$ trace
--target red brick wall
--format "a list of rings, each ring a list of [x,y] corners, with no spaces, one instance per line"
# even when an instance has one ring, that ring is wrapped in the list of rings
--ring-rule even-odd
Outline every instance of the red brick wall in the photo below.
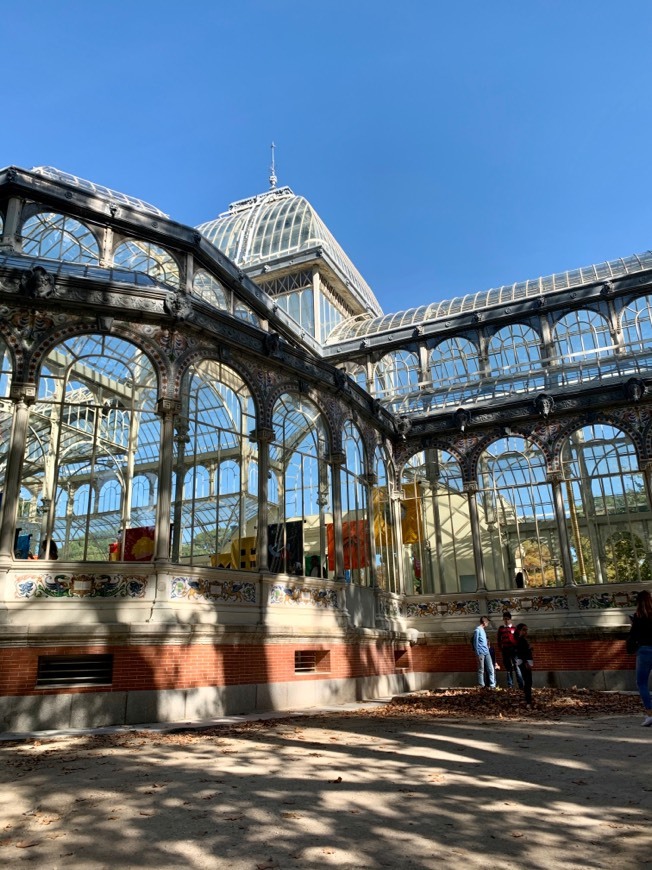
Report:
[[[108,691],[106,687],[35,690],[39,655],[68,655],[114,653],[114,678],[111,691],[184,688],[322,679],[361,677],[395,673],[396,668],[393,646],[379,642],[377,644],[349,646],[343,644],[293,645],[286,644],[215,646],[210,645],[98,646],[15,648],[0,650],[0,695],[20,695],[50,693]],[[621,670],[634,668],[634,657],[626,654],[622,640],[603,640],[533,641],[536,669],[548,671],[569,670]],[[398,665],[403,670],[438,673],[475,672],[475,658],[469,644],[406,647]],[[315,674],[294,674],[294,651],[327,648],[330,652],[330,672]]]
[[[567,671],[623,670],[633,668],[635,663],[634,656],[626,654],[624,641],[611,638],[603,640],[589,640],[537,641],[531,638],[536,670],[555,671]],[[471,672],[475,670],[475,656],[469,645],[414,647],[408,650],[411,670],[430,672],[453,672],[466,671]],[[502,664],[500,653],[498,653],[498,663]]]

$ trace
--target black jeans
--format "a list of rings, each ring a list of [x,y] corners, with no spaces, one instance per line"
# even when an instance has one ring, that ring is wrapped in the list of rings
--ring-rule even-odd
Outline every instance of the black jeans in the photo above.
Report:
[[[532,705],[532,671],[524,662],[522,666],[522,675],[525,700],[527,705]]]
[[[512,688],[514,675],[516,676],[516,680],[519,688],[523,688],[523,679],[519,667],[516,663],[516,652],[514,647],[504,647],[502,650],[502,655],[508,688]]]

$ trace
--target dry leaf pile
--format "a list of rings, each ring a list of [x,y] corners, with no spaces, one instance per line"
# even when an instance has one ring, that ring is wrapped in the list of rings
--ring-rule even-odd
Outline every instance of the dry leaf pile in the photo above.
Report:
[[[493,690],[452,688],[419,692],[394,698],[385,708],[371,711],[366,715],[383,716],[408,715],[433,717],[496,718],[518,719],[529,718],[556,720],[568,717],[593,717],[609,715],[635,715],[642,714],[641,702],[637,694],[599,691],[575,688],[567,690],[546,688],[533,690],[533,710],[528,710],[525,705],[521,690],[491,691]]]

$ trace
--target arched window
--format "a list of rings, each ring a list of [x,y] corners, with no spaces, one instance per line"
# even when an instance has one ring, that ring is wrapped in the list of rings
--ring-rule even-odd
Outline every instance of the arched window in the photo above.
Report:
[[[141,474],[134,477],[132,489],[132,508],[144,508],[149,506],[153,500],[150,494],[151,488],[150,479],[146,474]]]
[[[188,422],[188,443],[176,443],[176,483],[172,522],[174,530],[172,556],[174,560],[193,565],[210,565],[249,570],[257,568],[256,535],[258,508],[258,494],[247,487],[247,476],[240,471],[257,462],[257,446],[247,437],[256,425],[250,392],[243,380],[234,370],[216,361],[206,360],[191,367],[185,376],[182,391],[185,403],[184,414]],[[194,480],[194,486],[180,487],[180,479]]]
[[[184,499],[207,499],[210,495],[211,489],[210,480],[210,476],[207,468],[198,464],[188,469],[185,475],[184,484]]]
[[[22,226],[22,252],[30,256],[75,263],[95,264],[99,263],[99,247],[96,238],[89,228],[70,216],[47,212],[40,212],[28,218]]]
[[[240,467],[237,462],[230,460],[226,460],[220,464],[219,471],[218,492],[225,493],[237,493],[240,489]]]
[[[114,336],[84,335],[69,339],[55,347],[45,359],[38,381],[38,400],[31,411],[23,472],[24,485],[41,494],[44,505],[54,504],[47,515],[47,536],[56,541],[60,558],[106,561],[110,548],[126,559],[143,558],[130,551],[127,544],[139,537],[149,539],[150,555],[155,521],[153,505],[137,516],[133,516],[132,487],[134,477],[145,470],[157,474],[160,451],[160,426],[156,412],[157,382],[151,362],[138,347]],[[72,499],[72,510],[63,511],[58,507],[64,499]]]
[[[600,313],[591,310],[580,309],[567,314],[559,320],[554,329],[554,335],[556,355],[556,373],[562,386],[586,382],[612,375],[617,372],[614,349],[608,322]]]
[[[415,454],[404,467],[401,480],[402,492],[401,506],[404,574],[407,594],[415,594],[472,591],[476,590],[472,553],[464,544],[470,534],[467,497],[463,490],[461,471],[457,460],[448,452],[434,448]]]
[[[230,292],[226,290],[220,282],[210,274],[203,270],[199,270],[194,274],[193,281],[193,293],[203,300],[217,308],[231,312],[230,300]]]
[[[547,480],[546,458],[536,445],[522,437],[511,436],[496,440],[481,454],[478,465],[478,492],[479,517],[485,573],[488,589],[514,589],[516,575],[521,572],[528,586],[553,586],[563,581],[559,572],[560,553],[551,487]]]
[[[117,512],[120,510],[122,497],[122,489],[118,479],[110,480],[103,484],[99,494],[98,505],[98,513],[104,513],[112,511]]]
[[[435,407],[447,407],[467,401],[478,395],[480,376],[480,365],[478,348],[472,341],[462,336],[441,341],[433,350],[431,356],[430,373],[433,384],[431,402]]]
[[[562,465],[564,473],[563,490],[574,575],[577,583],[626,582],[645,579],[649,572],[649,543],[652,533],[651,516],[642,473],[638,469],[637,456],[631,439],[621,430],[605,424],[595,424],[578,430],[570,435],[562,450]],[[644,542],[642,552],[636,541]]]
[[[234,315],[235,317],[251,324],[260,328],[260,319],[256,313],[252,310],[243,302],[235,297],[234,302]]]
[[[512,324],[501,329],[495,333],[488,344],[489,373],[491,377],[496,379],[494,393],[503,395],[541,388],[545,382],[542,369],[541,352],[541,338],[532,328],[523,324]]]
[[[270,570],[277,573],[324,573],[326,568],[331,576],[335,570],[334,535],[332,517],[330,472],[326,461],[327,449],[326,427],[319,411],[313,403],[299,395],[284,394],[277,402],[274,410],[273,425],[275,440],[270,446],[270,462],[272,474],[277,476],[279,484],[278,507],[270,502],[268,538]]]
[[[375,368],[374,379],[374,394],[393,408],[397,409],[412,406],[409,402],[396,401],[396,397],[401,397],[413,392],[418,400],[419,374],[418,356],[408,351],[401,350],[386,354],[378,363]]]
[[[362,445],[362,438],[358,428],[350,421],[346,421],[343,430],[343,447],[346,459],[340,470],[342,509],[342,526],[345,578],[353,582],[369,585],[371,576],[370,565],[371,553],[370,549],[368,515],[368,484],[365,478],[366,470]]]
[[[367,391],[367,374],[365,366],[360,365],[352,368],[349,372],[350,377],[361,387]]]
[[[73,510],[76,515],[89,513],[91,509],[92,492],[89,484],[83,484],[74,490]]]
[[[120,243],[113,254],[114,265],[127,270],[143,272],[149,275],[156,281],[178,288],[180,284],[180,277],[178,264],[168,251],[151,243],[133,239]]]
[[[376,557],[376,582],[380,588],[393,593],[399,593],[398,574],[398,550],[396,542],[396,533],[385,450],[379,446],[375,449],[374,460],[375,480],[372,491],[372,497],[374,512],[374,534]]]
[[[652,297],[644,296],[633,301],[622,311],[620,319],[625,353],[625,357],[621,361],[621,374],[634,373],[652,368]]]

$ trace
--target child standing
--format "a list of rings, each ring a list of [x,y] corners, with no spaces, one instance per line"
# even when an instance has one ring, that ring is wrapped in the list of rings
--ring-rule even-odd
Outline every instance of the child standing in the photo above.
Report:
[[[528,640],[528,628],[526,624],[521,623],[516,626],[516,663],[520,668],[523,684],[524,693],[526,705],[529,710],[532,706],[532,684],[533,652]]]

